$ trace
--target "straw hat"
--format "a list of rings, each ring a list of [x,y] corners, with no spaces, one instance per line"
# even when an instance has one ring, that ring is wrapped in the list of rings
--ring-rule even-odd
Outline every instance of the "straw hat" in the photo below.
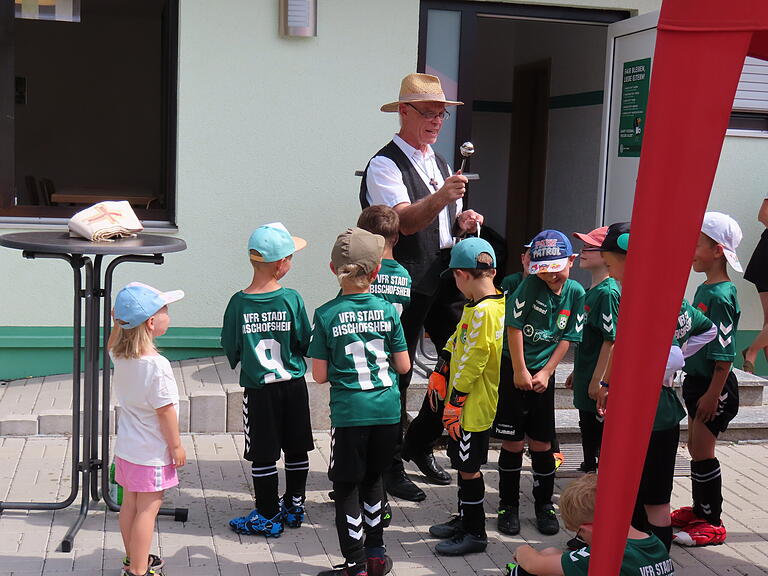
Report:
[[[463,105],[463,102],[446,100],[445,95],[442,89],[439,78],[435,76],[426,74],[414,73],[406,76],[402,81],[398,100],[383,105],[380,109],[384,112],[397,112],[400,103],[426,102],[437,102],[442,103],[448,106]]]

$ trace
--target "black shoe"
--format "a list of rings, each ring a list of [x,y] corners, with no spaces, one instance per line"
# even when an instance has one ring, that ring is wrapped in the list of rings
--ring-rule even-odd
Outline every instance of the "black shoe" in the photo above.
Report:
[[[350,576],[367,575],[367,564],[357,564],[353,566],[349,566],[345,564],[340,564],[342,565],[335,566],[330,570],[326,570],[319,573],[317,576]]]
[[[426,499],[426,494],[408,478],[406,474],[404,472],[394,475],[388,475],[385,479],[385,489],[389,495],[409,501],[418,502],[422,501]]]
[[[573,551],[578,550],[589,545],[583,540],[577,536],[567,541],[566,546],[569,550]]]
[[[578,471],[586,473],[596,472],[597,470],[597,464],[593,462],[591,463],[583,462],[578,466]]]
[[[462,531],[462,522],[460,516],[454,514],[451,519],[444,523],[434,525],[429,528],[429,534],[435,538],[446,539],[452,538]]]
[[[403,446],[402,455],[402,459],[408,461],[412,461],[426,478],[432,483],[439,485],[449,485],[451,482],[451,475],[443,469],[436,461],[434,455],[431,451],[424,453],[412,453]]]
[[[382,514],[382,519],[381,523],[383,528],[387,528],[391,523],[392,518],[392,514],[391,507],[388,501],[384,503]]]
[[[560,528],[554,507],[551,503],[536,508],[536,520],[537,528],[541,534],[548,535],[553,535],[558,533]]]
[[[498,511],[497,526],[499,532],[509,535],[516,535],[520,532],[519,509],[517,506],[505,506],[501,505]]]
[[[485,552],[487,545],[487,537],[480,537],[465,532],[461,532],[450,539],[441,541],[435,547],[435,552],[441,555],[450,556],[459,556],[472,553]]]

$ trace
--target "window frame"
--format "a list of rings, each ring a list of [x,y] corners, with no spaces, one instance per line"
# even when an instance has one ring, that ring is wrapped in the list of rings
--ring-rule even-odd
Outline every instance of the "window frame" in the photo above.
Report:
[[[171,230],[176,228],[178,106],[179,0],[161,0],[163,4],[161,20],[161,127],[161,190],[165,199],[165,208],[149,208],[133,207],[137,216],[154,228]],[[0,162],[0,226],[49,227],[65,224],[73,213],[87,206],[81,205],[70,207],[29,205],[15,205],[17,194],[15,172],[15,80],[0,88]],[[0,0],[0,70],[15,70],[15,9],[14,0]],[[11,126],[2,126],[4,122]],[[15,79],[15,72],[10,74]]]

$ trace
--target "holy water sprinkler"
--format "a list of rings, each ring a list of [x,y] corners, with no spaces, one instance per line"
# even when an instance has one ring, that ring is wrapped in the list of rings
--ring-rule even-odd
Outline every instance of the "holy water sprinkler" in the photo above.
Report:
[[[462,157],[462,163],[461,161],[460,171],[463,173],[467,159],[473,155],[475,151],[474,145],[470,141],[465,142],[461,145],[459,150]]]

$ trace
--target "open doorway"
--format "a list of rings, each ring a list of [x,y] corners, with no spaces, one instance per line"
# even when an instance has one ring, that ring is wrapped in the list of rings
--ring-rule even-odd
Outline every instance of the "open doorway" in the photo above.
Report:
[[[508,256],[505,274],[519,270],[520,247],[542,228],[556,228],[568,233],[591,230],[596,225],[607,24],[630,17],[628,12],[479,2],[438,2],[422,1],[422,35],[430,35],[431,13],[459,12],[461,36],[458,52],[458,98],[467,104],[458,108],[455,142],[437,142],[452,149],[465,140],[473,141],[476,151],[469,166],[481,179],[470,184],[468,205],[485,215],[486,225],[504,236]],[[424,36],[419,39],[424,52],[420,52],[419,69],[441,76],[444,59],[432,59],[427,49],[431,41]],[[441,34],[436,25],[433,33]]]

